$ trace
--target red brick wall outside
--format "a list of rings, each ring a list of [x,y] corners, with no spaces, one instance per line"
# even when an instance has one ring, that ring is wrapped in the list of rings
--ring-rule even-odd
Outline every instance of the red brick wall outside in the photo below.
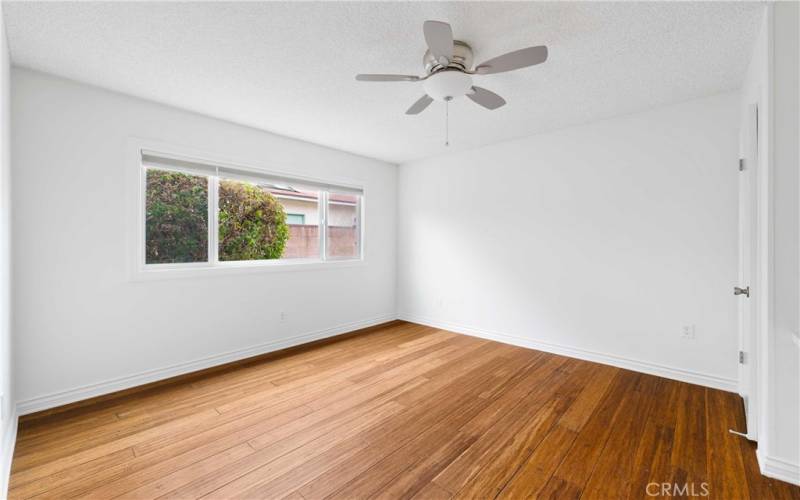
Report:
[[[319,258],[319,227],[314,225],[289,225],[289,237],[282,258]],[[328,240],[329,256],[353,256],[356,252],[356,229],[349,227],[330,227]]]

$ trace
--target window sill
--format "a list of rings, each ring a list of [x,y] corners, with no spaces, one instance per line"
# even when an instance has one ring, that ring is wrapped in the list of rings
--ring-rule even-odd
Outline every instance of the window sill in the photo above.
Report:
[[[249,261],[224,262],[214,265],[162,265],[149,266],[137,269],[131,277],[131,281],[146,281],[206,277],[246,274],[257,274],[275,272],[298,272],[339,269],[365,266],[367,262],[363,259],[345,259],[325,261],[314,259],[280,260],[248,262]]]

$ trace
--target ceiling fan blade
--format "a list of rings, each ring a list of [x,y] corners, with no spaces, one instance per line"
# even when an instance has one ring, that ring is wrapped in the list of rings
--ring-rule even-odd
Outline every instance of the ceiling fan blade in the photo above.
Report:
[[[383,82],[406,81],[417,81],[421,79],[417,76],[409,75],[377,74],[376,74],[356,74],[356,80],[361,81]]]
[[[429,49],[436,59],[441,65],[445,66],[449,63],[453,56],[454,48],[452,29],[448,23],[428,20],[424,22],[423,27],[424,36]]]
[[[496,109],[506,104],[506,101],[500,96],[484,88],[473,86],[472,89],[473,93],[467,93],[466,96],[476,103],[490,110]]]
[[[548,56],[548,50],[546,46],[536,46],[522,49],[499,56],[479,64],[474,71],[479,74],[491,74],[505,72],[531,66],[545,62]]]
[[[433,99],[427,95],[424,95],[411,106],[406,112],[407,115],[414,115],[418,114],[428,107],[432,103]]]

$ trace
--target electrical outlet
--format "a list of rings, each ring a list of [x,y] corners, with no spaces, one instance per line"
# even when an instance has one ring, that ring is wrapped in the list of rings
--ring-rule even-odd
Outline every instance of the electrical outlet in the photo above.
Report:
[[[691,324],[692,325],[683,325],[681,332],[681,338],[688,340],[694,340],[696,337],[695,329],[695,325]]]
[[[283,322],[286,320],[286,312],[282,311],[280,313],[280,321]]]

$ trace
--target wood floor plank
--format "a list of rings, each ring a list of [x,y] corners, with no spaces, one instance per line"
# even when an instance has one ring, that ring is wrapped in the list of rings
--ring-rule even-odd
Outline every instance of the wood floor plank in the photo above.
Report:
[[[126,448],[121,450],[105,455],[84,464],[80,469],[72,468],[63,470],[51,475],[40,478],[23,484],[15,483],[11,486],[15,495],[26,498],[44,494],[51,496],[58,496],[60,487],[78,480],[85,482],[91,481],[96,476],[112,468],[127,464],[135,456],[132,448]]]
[[[404,422],[390,434],[383,436],[372,444],[383,458],[357,477],[350,480],[346,486],[336,492],[336,496],[360,496],[373,493],[406,469],[410,463],[426,458],[458,431],[460,426],[492,403],[492,398],[480,397],[486,392],[493,394],[499,388],[520,383],[514,374],[531,372],[539,366],[537,357],[520,356],[513,359],[502,360],[496,359],[482,366],[480,370],[472,371],[440,388],[430,398],[437,403],[433,407],[417,406],[406,415],[407,422],[420,422],[422,433]],[[471,390],[451,390],[462,385],[470,386]],[[497,377],[498,373],[512,374],[511,378]],[[477,380],[484,380],[483,386],[477,384]]]
[[[223,406],[227,401],[240,400],[244,394],[252,392],[254,386],[258,388],[258,392],[264,392],[265,388],[272,388],[272,383],[264,379],[271,378],[280,372],[276,370],[289,370],[294,365],[288,364],[291,360],[278,360],[266,368],[258,369],[256,373],[249,373],[241,381],[227,380],[225,384],[213,387],[205,386],[203,391],[198,391],[191,387],[179,388],[170,404],[165,404],[165,396],[161,394],[144,395],[134,409],[119,408],[112,407],[116,415],[129,420],[113,422],[114,428],[111,424],[104,426],[94,426],[77,433],[72,429],[67,429],[66,441],[79,445],[79,449],[66,447],[51,434],[44,437],[52,448],[57,449],[64,454],[69,454],[101,441],[119,437],[119,429],[123,429],[125,433],[130,434],[157,424],[161,421],[174,419],[177,415],[190,415],[203,407],[202,403]],[[365,343],[360,347],[372,349],[376,355],[391,356],[399,355],[394,349],[384,349],[383,344],[397,344],[398,340],[391,337],[381,338],[379,343]],[[327,374],[316,367],[311,367],[315,370],[317,378],[324,378]],[[15,463],[20,469],[29,466],[23,459]],[[20,456],[25,455],[25,442],[20,447]],[[85,439],[86,435],[91,436],[90,440]],[[365,355],[374,354],[368,351]],[[175,399],[181,401],[176,404]],[[280,365],[274,368],[273,364]]]
[[[332,449],[342,442],[361,444],[358,434],[378,424],[401,411],[404,407],[394,402],[389,402],[361,417],[334,428],[317,438],[295,447],[270,446],[233,463],[230,467],[223,467],[204,477],[201,481],[192,483],[186,488],[181,488],[170,493],[164,498],[196,498],[209,495],[215,498],[231,498],[248,494],[248,491],[266,483]],[[349,447],[335,450],[341,453],[357,451]]]
[[[272,428],[281,426],[294,421],[311,412],[310,408],[300,407],[276,415],[270,418],[256,414],[257,422],[245,422],[250,426],[223,426],[211,429],[198,435],[194,438],[176,442],[148,455],[135,457],[126,462],[103,469],[92,475],[87,473],[87,464],[82,464],[67,470],[72,472],[72,480],[50,491],[53,498],[63,498],[81,496],[91,492],[92,496],[109,498],[156,480],[162,476],[222,452],[238,444],[245,442],[250,437],[261,434]],[[12,493],[18,491],[12,488]]]
[[[396,451],[336,493],[345,496],[357,496],[370,493],[379,489],[393,491],[398,495],[412,492],[401,490],[399,484],[393,484],[398,474],[413,475],[419,474],[421,470],[438,471],[442,468],[430,464],[435,461],[437,452],[446,452],[451,440],[458,439],[473,443],[478,433],[461,426],[485,414],[497,415],[501,410],[509,408],[507,400],[498,397],[516,393],[521,394],[530,392],[532,387],[530,380],[541,380],[540,376],[548,370],[554,372],[558,365],[554,363],[546,366],[538,362],[538,358],[523,358],[505,362],[492,372],[494,387],[490,386],[467,402],[459,402],[456,408],[458,415],[439,419],[434,426],[415,438],[402,449]],[[441,459],[438,463],[443,466],[450,465]],[[433,411],[443,409],[438,405]],[[521,368],[516,363],[525,363]],[[509,390],[497,392],[501,388]],[[442,417],[448,416],[445,412]]]
[[[516,472],[514,476],[506,483],[498,496],[504,498],[536,498],[561,462],[577,436],[577,432],[565,426],[557,424],[527,458],[523,464]]]
[[[303,414],[297,414],[296,411],[279,414],[273,419],[260,423],[264,418],[260,412],[246,416],[248,421],[235,421],[230,424],[250,424],[239,432],[226,434],[215,442],[216,446],[208,449],[204,456],[208,456],[211,451],[218,453],[221,448],[237,443],[247,442],[249,446],[259,449],[313,427],[312,431],[306,432],[301,436],[305,441],[309,441],[348,419],[358,418],[364,413],[391,400],[395,396],[424,383],[425,379],[420,377],[380,394],[354,394],[351,400],[317,410],[302,406],[308,410]],[[112,483],[108,483],[94,492],[98,494],[118,494],[143,484],[155,481],[161,475],[167,474],[184,466],[200,456],[195,452],[189,451],[168,463],[162,462],[120,479]],[[292,444],[287,442],[283,444],[287,449]],[[299,444],[295,439],[294,444]],[[265,444],[259,444],[263,440]]]
[[[571,496],[576,493],[579,497],[586,483],[589,479],[605,447],[606,442],[612,432],[616,419],[621,417],[623,407],[630,408],[634,405],[627,401],[637,397],[633,391],[641,375],[626,371],[620,371],[615,378],[614,383],[598,408],[589,419],[568,451],[566,456],[542,491],[542,496],[564,495]]]
[[[415,500],[447,500],[452,498],[452,494],[432,482],[430,482],[412,497]]]
[[[709,471],[706,458],[694,452],[694,450],[707,448],[708,430],[706,400],[706,389],[701,387],[689,384],[682,384],[679,393],[675,425],[671,463],[673,476],[670,480],[673,484],[687,482],[698,490],[703,482],[707,481]],[[729,428],[725,428],[726,434]]]
[[[475,460],[483,465],[457,492],[458,497],[471,497],[485,495],[487,491],[493,496],[498,495],[529,461],[531,455],[549,434],[555,425],[566,417],[565,412],[576,404],[584,406],[585,400],[577,401],[580,395],[585,395],[584,389],[586,379],[590,379],[599,371],[597,365],[581,362],[571,362],[560,366],[567,374],[560,385],[556,385],[554,392],[539,392],[534,396],[530,395],[514,410],[527,408],[530,402],[534,408],[538,408],[537,413],[522,419],[519,426],[500,421],[480,439],[488,440],[490,445],[481,459]],[[470,456],[465,452],[464,457]]]
[[[580,394],[559,421],[560,425],[574,431],[579,431],[585,424],[601,400],[605,395],[615,376],[619,370],[610,366],[600,365],[596,365],[594,371],[585,380]]]
[[[319,498],[346,495],[345,489],[371,491],[378,488],[422,456],[426,456],[427,450],[448,439],[448,434],[458,431],[457,423],[466,421],[492,401],[480,396],[482,390],[490,390],[492,386],[479,384],[483,379],[496,386],[510,383],[511,379],[504,380],[491,376],[501,371],[508,373],[509,366],[524,369],[537,366],[538,358],[529,356],[512,359],[486,358],[483,364],[455,379],[438,378],[446,384],[427,383],[423,391],[413,391],[414,395],[426,394],[424,400],[436,403],[432,407],[418,404],[410,406],[408,411],[392,424],[393,428],[388,432],[373,437],[367,436],[371,441],[371,445],[366,451],[335,468],[302,487],[299,491],[307,498]]]
[[[639,447],[646,422],[655,403],[659,380],[655,376],[643,375],[638,378],[638,383],[632,390],[632,397],[625,400],[614,420],[614,426],[604,447],[599,460],[583,490],[582,498],[606,499],[621,491],[628,491],[635,474],[633,469],[636,452]]]
[[[647,419],[633,462],[633,470],[626,498],[637,499],[647,492],[648,484],[670,481],[673,475],[672,457],[677,413],[682,410],[679,405],[680,401],[681,388],[684,384],[662,378],[655,394],[656,401],[661,403],[654,406]]]
[[[220,416],[216,411],[206,410],[197,414],[170,421],[162,425],[141,432],[136,435],[131,435],[93,447],[84,449],[74,454],[64,456],[56,450],[45,449],[41,455],[27,455],[18,459],[22,461],[29,458],[31,462],[36,461],[36,466],[18,471],[13,476],[13,480],[21,484],[34,480],[39,480],[75,465],[79,465],[96,459],[103,456],[134,445],[141,440],[164,434],[169,434],[188,425],[193,425],[202,421],[209,422]]]
[[[161,475],[157,480],[148,483],[119,495],[113,495],[117,499],[128,499],[132,500],[144,498],[156,498],[193,480],[197,477],[211,473],[226,465],[237,461],[242,458],[253,454],[255,450],[245,442],[222,452],[165,475]],[[92,495],[99,498],[99,493],[93,491]]]
[[[644,498],[649,483],[707,484],[712,498],[757,498],[800,499],[800,488],[760,476],[753,445],[727,431],[744,427],[741,399],[734,394],[457,334],[410,323],[398,322],[360,334],[259,359],[238,361],[224,368],[83,404],[23,420],[19,429],[9,488],[9,498],[287,498],[293,500],[316,500],[326,498]]]
[[[531,448],[536,446],[564,410],[558,395],[567,385],[573,373],[557,369],[570,364],[579,365],[578,361],[552,358],[554,370],[545,378],[542,372],[534,374],[533,380],[542,380],[541,384],[523,383],[506,392],[490,407],[464,426],[463,431],[479,436],[474,444],[433,479],[440,486],[456,495],[468,497],[488,491],[492,497],[499,492],[519,465],[512,460],[522,454],[528,455]],[[496,460],[509,450],[515,450],[510,463],[502,462],[508,466],[498,467]]]
[[[124,416],[129,412],[164,407],[164,399],[186,401],[181,395],[186,392],[197,394],[196,388],[200,387],[204,389],[200,394],[217,397],[210,389],[215,386],[227,390],[241,382],[249,384],[263,382],[262,378],[271,374],[279,374],[299,363],[308,363],[320,358],[330,358],[332,353],[338,353],[344,350],[339,342],[317,346],[312,350],[298,353],[290,352],[280,357],[268,359],[266,363],[258,356],[255,361],[245,360],[232,363],[223,371],[199,378],[193,378],[184,383],[156,387],[129,395],[124,394],[116,399],[103,400],[88,407],[70,408],[69,410],[31,419],[26,416],[21,419],[20,428],[25,435],[44,429],[48,437],[52,437],[51,424],[57,422],[59,430],[65,430],[70,422],[85,430],[91,414],[92,418]],[[396,324],[390,324],[369,334],[347,340],[347,348],[352,351],[357,346],[364,344],[375,350],[377,356],[393,351],[383,344],[399,344],[405,340],[427,337],[424,327],[400,327]]]
[[[727,404],[726,394],[721,391],[714,391],[706,389],[699,389],[705,394],[705,438],[707,453],[706,471],[713,496],[721,498],[749,498],[749,489],[746,479],[746,473],[738,442],[740,438],[730,433],[729,429],[736,425],[735,415],[730,412],[731,408]],[[694,478],[691,471],[687,471],[690,483]]]
[[[232,421],[228,424],[216,428],[217,433],[212,429],[198,436],[198,438],[204,438],[207,442],[213,435],[220,435],[220,432],[229,432],[233,429],[237,429],[245,425],[253,425],[259,421],[286,410],[292,407],[292,401],[286,401],[282,404],[279,404],[259,411],[256,413]],[[171,434],[167,436],[162,436],[155,441],[166,442],[179,441],[187,436],[180,432]],[[293,421],[293,424],[303,423],[309,419],[301,419]],[[368,393],[359,390],[356,396],[360,397]],[[141,456],[148,449],[142,449],[139,456]],[[255,437],[252,434],[247,436],[249,438]],[[191,446],[190,442],[184,444]],[[188,446],[181,447],[185,450]],[[254,430],[253,426],[248,430]],[[174,462],[179,463],[179,461]]]

